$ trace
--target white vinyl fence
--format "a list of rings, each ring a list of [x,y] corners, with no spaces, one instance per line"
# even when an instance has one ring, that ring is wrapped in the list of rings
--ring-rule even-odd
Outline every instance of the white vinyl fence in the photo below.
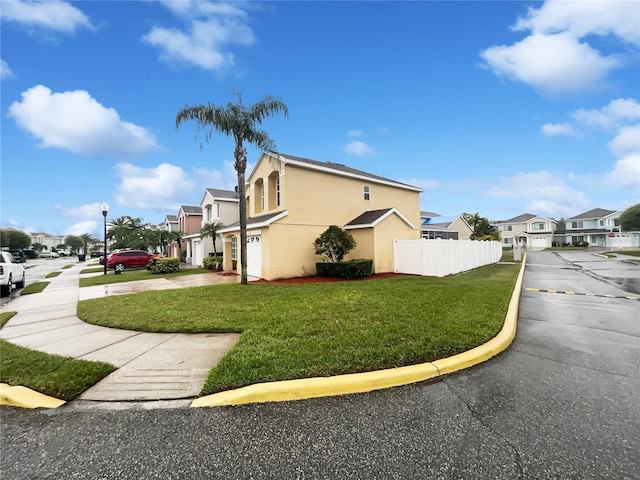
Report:
[[[417,275],[442,277],[473,269],[498,262],[502,255],[502,246],[500,242],[494,241],[450,240],[436,239],[432,240],[423,239],[419,240],[394,240],[394,272]]]

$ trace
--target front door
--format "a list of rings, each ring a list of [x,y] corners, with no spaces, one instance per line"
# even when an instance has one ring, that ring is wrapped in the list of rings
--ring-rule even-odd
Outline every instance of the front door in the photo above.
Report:
[[[262,274],[261,270],[262,266],[262,250],[261,235],[253,235],[247,237],[247,275],[249,276],[261,278]]]

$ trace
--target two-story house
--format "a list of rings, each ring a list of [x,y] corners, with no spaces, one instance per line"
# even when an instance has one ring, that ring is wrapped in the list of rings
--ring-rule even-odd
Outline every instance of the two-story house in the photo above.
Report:
[[[547,248],[552,246],[554,233],[556,229],[557,220],[544,218],[533,214],[526,213],[507,220],[496,222],[496,225],[500,233],[504,246],[509,246],[520,245],[528,248],[539,249]]]
[[[171,256],[176,257],[187,263],[191,263],[195,241],[200,241],[200,236],[199,232],[201,227],[202,219],[202,208],[199,206],[191,206],[181,205],[177,216],[178,224],[178,232],[181,232],[181,238],[172,244],[171,252]]]
[[[238,197],[238,193],[235,191],[207,188],[201,201],[202,218],[200,228],[202,228],[211,223],[218,223],[224,226],[231,225],[239,221]],[[193,237],[193,251],[191,263],[195,265],[202,265],[203,258],[211,254],[216,253],[221,256],[223,252],[223,247],[222,238],[216,238],[214,247],[214,240],[209,236],[203,238],[201,234],[199,239]]]
[[[570,244],[574,245],[586,242],[591,246],[620,248],[637,247],[640,242],[640,235],[636,232],[621,232],[619,219],[622,212],[604,209],[600,208],[596,208],[567,219],[565,221],[565,230],[558,236],[561,244]]]
[[[315,274],[315,263],[322,260],[314,252],[313,241],[331,225],[337,225],[348,231],[355,239],[357,246],[345,259],[368,258],[373,259],[375,273],[393,272],[393,239],[420,239],[420,188],[402,183],[331,162],[323,162],[279,153],[275,165],[269,155],[263,154],[248,178],[245,201],[247,208],[247,259],[248,275],[269,280]],[[224,237],[224,270],[240,270],[239,223],[220,230]]]
[[[39,232],[35,233],[29,233],[31,240],[32,244],[40,244],[45,251],[51,251],[52,248],[57,248],[59,245],[64,244],[64,240],[65,236],[55,235],[50,234],[43,232]]]

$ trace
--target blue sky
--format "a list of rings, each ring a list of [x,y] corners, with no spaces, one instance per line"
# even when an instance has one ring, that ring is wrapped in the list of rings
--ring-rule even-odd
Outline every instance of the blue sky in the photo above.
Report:
[[[452,2],[328,2],[86,1],[82,2],[1,0],[1,226],[63,235],[89,233],[102,237],[101,201],[110,203],[109,220],[127,214],[156,224],[183,205],[198,205],[206,188],[234,189],[233,141],[217,135],[207,144],[195,138],[195,123],[175,128],[175,115],[183,105],[234,102],[233,89],[241,91],[245,103],[253,103],[266,95],[279,95],[289,108],[289,118],[269,117],[264,124],[282,153],[335,162],[422,187],[421,208],[447,217],[469,211],[499,221],[527,212],[553,218],[569,217],[596,207],[622,210],[640,201],[640,7],[639,1]],[[256,162],[259,152],[249,149],[249,162]]]

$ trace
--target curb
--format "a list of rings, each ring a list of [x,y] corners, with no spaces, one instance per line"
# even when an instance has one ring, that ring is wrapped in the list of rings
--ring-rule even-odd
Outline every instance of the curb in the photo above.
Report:
[[[0,405],[5,405],[23,408],[33,409],[38,408],[56,408],[64,404],[64,400],[57,399],[40,393],[23,386],[11,386],[4,383],[0,383]]]
[[[466,352],[447,358],[422,364],[363,373],[263,383],[201,397],[192,402],[191,407],[210,407],[240,405],[254,403],[277,402],[359,393],[405,385],[435,378],[482,363],[500,353],[510,346],[516,335],[518,312],[526,261],[525,254],[509,305],[503,326],[499,333],[486,343]]]

